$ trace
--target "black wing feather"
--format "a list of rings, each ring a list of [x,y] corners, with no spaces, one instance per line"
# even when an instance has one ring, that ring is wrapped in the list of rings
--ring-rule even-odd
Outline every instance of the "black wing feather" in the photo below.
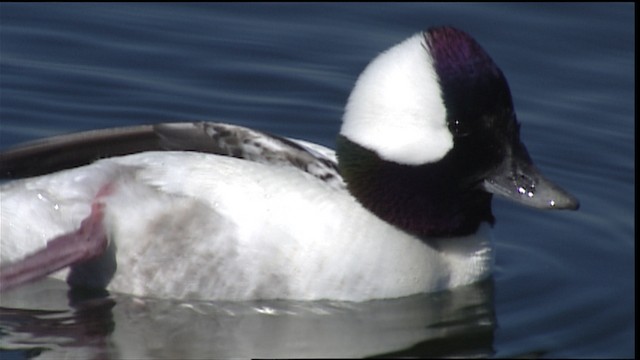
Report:
[[[57,136],[23,144],[0,153],[0,179],[13,179],[37,176],[89,164],[98,159],[147,151],[194,151],[235,157],[251,161],[282,166],[293,166],[314,176],[338,188],[343,188],[344,184],[338,170],[335,160],[311,150],[289,139],[239,126],[208,122],[195,123],[168,123],[96,130]]]

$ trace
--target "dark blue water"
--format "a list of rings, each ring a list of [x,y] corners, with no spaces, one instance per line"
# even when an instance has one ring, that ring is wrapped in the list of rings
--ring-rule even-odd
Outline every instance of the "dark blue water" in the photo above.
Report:
[[[184,303],[129,297],[120,293],[85,301],[77,294],[68,295],[65,283],[49,280],[2,295],[0,313],[1,358],[169,358],[366,356],[389,354],[412,356],[634,357],[635,351],[635,223],[635,103],[635,6],[631,4],[316,4],[312,5],[226,4],[0,4],[0,9],[0,149],[45,136],[89,129],[171,121],[212,120],[239,124],[332,146],[345,101],[360,71],[376,54],[420,30],[433,25],[450,24],[470,32],[484,47],[508,76],[525,144],[537,164],[547,175],[579,197],[582,208],[577,212],[539,212],[498,200],[494,202],[497,261],[492,281],[448,292],[360,304],[321,302]]]

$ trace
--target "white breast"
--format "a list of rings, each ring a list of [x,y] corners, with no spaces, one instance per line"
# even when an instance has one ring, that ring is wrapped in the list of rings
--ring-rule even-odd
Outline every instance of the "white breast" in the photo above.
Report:
[[[90,203],[99,189],[108,183],[113,184],[113,192],[105,199],[107,226],[110,238],[116,245],[118,269],[108,289],[137,295],[172,298],[241,300],[263,298],[361,300],[395,297],[467,284],[488,275],[491,255],[487,228],[483,227],[480,233],[464,239],[446,239],[435,249],[380,220],[364,209],[344,190],[332,188],[310,175],[289,167],[276,167],[223,156],[183,152],[149,152],[98,161],[91,165],[43,177],[9,183],[0,187],[2,261],[12,261],[44,245],[47,239],[74,230],[89,213]]]

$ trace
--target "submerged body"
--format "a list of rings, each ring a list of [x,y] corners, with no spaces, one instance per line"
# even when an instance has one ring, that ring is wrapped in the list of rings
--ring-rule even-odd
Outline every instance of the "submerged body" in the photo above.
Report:
[[[47,240],[74,230],[90,213],[92,200],[101,187],[111,183],[111,194],[105,198],[105,226],[116,249],[117,271],[108,286],[110,290],[137,295],[187,299],[224,299],[229,300],[271,298],[360,300],[395,297],[467,284],[489,275],[491,257],[488,226],[477,236],[445,240],[457,251],[445,251],[403,232],[374,216],[366,210],[344,189],[335,188],[305,173],[289,167],[277,167],[216,155],[185,152],[148,152],[117,158],[102,160],[92,165],[22,182],[15,182],[2,187],[2,236],[17,239],[13,248],[3,246],[2,261],[14,261],[43,246]]]
[[[348,101],[336,150],[226,124],[204,123],[164,124],[82,133],[29,144],[0,153],[0,175],[20,179],[0,186],[0,261],[0,291],[69,267],[67,281],[71,286],[101,288],[137,295],[185,299],[236,300],[265,299],[329,299],[358,301],[402,296],[466,285],[490,275],[492,256],[489,228],[495,222],[491,210],[492,193],[528,206],[545,209],[578,209],[577,200],[539,174],[522,142],[506,78],[482,48],[465,32],[442,26],[415,35],[376,57],[360,76]]]

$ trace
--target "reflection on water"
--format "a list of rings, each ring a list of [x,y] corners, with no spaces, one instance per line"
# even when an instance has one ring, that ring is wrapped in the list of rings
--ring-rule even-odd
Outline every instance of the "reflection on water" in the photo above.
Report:
[[[493,306],[493,282],[489,281],[442,293],[360,303],[328,301],[307,302],[289,301],[217,302],[184,302],[136,298],[124,295],[69,292],[65,283],[52,279],[47,280],[4,294],[0,303],[0,345],[3,357],[26,358],[38,355],[42,358],[80,357],[86,358],[168,358],[273,357],[440,356],[486,357],[493,354],[493,333],[495,326]]]

